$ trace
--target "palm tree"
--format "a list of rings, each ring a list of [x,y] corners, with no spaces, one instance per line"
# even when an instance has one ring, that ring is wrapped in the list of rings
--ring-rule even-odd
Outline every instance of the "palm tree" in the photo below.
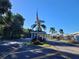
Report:
[[[64,33],[63,29],[60,29],[59,31],[62,36]]]
[[[51,35],[52,34],[56,33],[56,31],[54,27],[51,27],[50,30]]]
[[[39,20],[38,16],[38,12],[36,15],[36,20],[34,25],[33,23],[32,27],[31,25],[32,29],[36,28],[36,31],[42,31],[44,29],[45,31],[46,27],[43,23],[45,22],[43,20]]]
[[[50,27],[50,31],[48,31],[52,34],[51,35],[56,33],[57,32],[54,27]],[[52,35],[51,38],[52,40]]]
[[[61,34],[59,39],[64,39],[64,35],[63,37],[64,32],[63,29],[60,29],[59,32]]]

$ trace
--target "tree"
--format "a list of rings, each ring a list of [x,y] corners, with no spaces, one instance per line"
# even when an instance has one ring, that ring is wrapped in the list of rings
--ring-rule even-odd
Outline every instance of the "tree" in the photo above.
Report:
[[[11,37],[10,34],[12,30],[11,27],[12,27],[11,24],[12,26],[13,15],[11,11],[7,11],[5,14],[4,16],[3,14],[3,20],[2,20],[4,24],[3,31],[3,37],[9,39]]]
[[[22,37],[21,36],[22,31],[23,33],[23,28],[24,20],[26,19],[22,18],[24,17],[19,14],[14,15],[9,12],[9,14],[8,12],[6,17],[5,15],[5,20],[8,25],[9,26],[5,25],[3,31],[3,37],[7,39],[18,38]]]
[[[54,27],[51,27],[50,30],[51,35],[52,34],[56,33],[56,31]]]
[[[36,26],[36,31],[42,31],[43,28],[45,31],[46,27],[43,23],[45,23],[43,21],[39,20],[40,21],[36,21],[35,24],[32,25],[32,29],[34,29]]]
[[[33,32],[33,30],[28,28],[29,29],[23,29],[24,35],[23,33],[24,37],[26,37],[30,38],[31,36],[31,32]]]
[[[11,14],[10,10],[11,8],[11,4],[9,0],[0,0],[0,24],[2,25],[3,24],[7,25],[6,19],[4,15],[5,15],[6,12],[8,14],[9,12],[9,16]],[[9,17],[10,19],[10,16]]]
[[[64,33],[63,29],[60,29],[59,32],[62,36]]]
[[[7,18],[4,16],[7,12],[8,14],[8,12],[11,8],[11,4],[9,0],[0,0],[0,28],[1,32],[0,30],[1,35],[3,35],[3,29],[8,25],[7,22],[10,22],[8,21],[6,22]]]
[[[54,27],[50,27],[50,30],[49,31],[51,34],[55,34],[57,32]],[[49,37],[52,39],[52,36]],[[54,37],[54,36],[53,35],[53,37]]]
[[[10,36],[13,38],[20,38],[23,31],[23,26],[25,18],[24,20],[23,16],[19,15],[21,14],[17,14],[13,16],[13,21],[10,28],[11,28],[11,32]]]
[[[11,4],[9,0],[0,0],[0,24],[3,25],[1,24],[8,25],[6,21],[7,20],[4,15],[7,14],[11,15],[9,14],[11,14],[10,10],[11,8]],[[10,17],[11,16],[7,17],[10,18]],[[8,22],[9,22],[9,21],[8,20]]]
[[[18,14],[16,14],[14,15],[11,11],[11,6],[12,6],[9,0],[0,0],[0,28],[1,32],[0,30],[0,35],[4,36],[2,37],[7,39],[12,38],[18,38],[16,37],[20,38],[21,33],[23,32],[23,28],[24,20],[25,20],[22,15]]]
[[[11,4],[9,0],[0,0],[0,14],[4,14],[6,12],[11,9]]]
[[[3,32],[4,22],[2,21],[3,17],[1,16],[0,16],[0,36],[2,36]]]
[[[32,27],[31,25],[32,29],[36,28],[36,31],[42,31],[44,29],[45,31],[46,27],[43,23],[45,22],[43,20],[39,20],[38,16],[38,12],[36,15],[36,20],[34,25],[33,23]]]

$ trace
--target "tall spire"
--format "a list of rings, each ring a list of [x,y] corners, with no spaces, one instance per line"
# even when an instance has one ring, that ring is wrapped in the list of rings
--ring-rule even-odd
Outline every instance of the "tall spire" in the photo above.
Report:
[[[40,22],[38,15],[38,10],[36,13],[36,17],[37,29],[39,31],[41,31]]]
[[[39,20],[38,15],[38,10],[36,13],[36,21],[38,21]]]

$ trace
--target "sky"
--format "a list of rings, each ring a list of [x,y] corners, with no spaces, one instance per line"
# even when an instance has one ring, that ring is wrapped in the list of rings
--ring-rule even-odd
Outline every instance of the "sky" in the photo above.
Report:
[[[45,22],[44,24],[46,25],[46,28],[47,26],[46,32],[49,32],[50,27],[55,27],[56,30],[59,31],[59,29],[63,29],[65,31],[63,32],[67,34],[70,33],[79,32],[79,26],[78,28],[79,24],[79,0],[10,0],[12,4],[12,11],[14,14],[17,13],[21,14],[25,19],[24,24],[24,28],[31,28],[31,25],[34,24],[34,23],[36,19],[36,12],[38,9],[38,13],[39,19],[46,21]]]

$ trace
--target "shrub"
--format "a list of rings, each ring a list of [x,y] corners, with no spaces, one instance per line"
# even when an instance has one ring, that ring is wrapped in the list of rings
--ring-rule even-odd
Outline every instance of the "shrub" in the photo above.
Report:
[[[38,36],[39,37],[36,37],[32,39],[32,43],[36,45],[43,44],[43,42],[46,42],[46,39]]]

